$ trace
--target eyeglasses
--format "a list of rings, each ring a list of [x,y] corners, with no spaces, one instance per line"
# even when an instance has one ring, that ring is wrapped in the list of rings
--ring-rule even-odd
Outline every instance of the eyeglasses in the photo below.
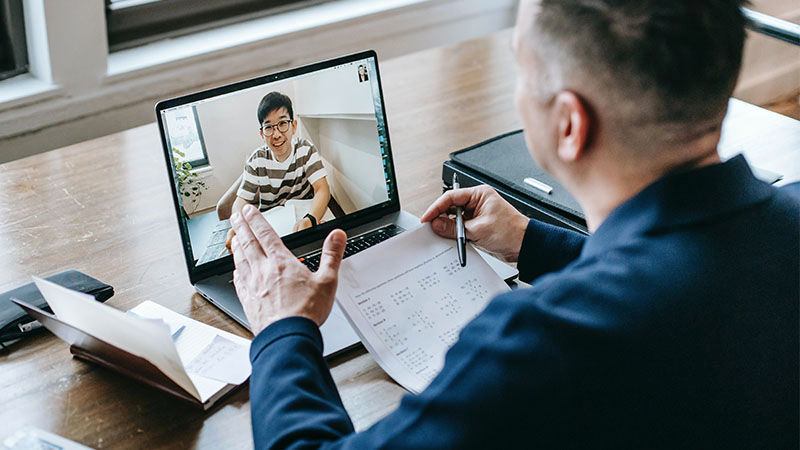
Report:
[[[279,132],[284,133],[288,131],[291,121],[287,120],[279,120],[276,125],[267,124],[263,124],[260,128],[267,136],[272,136],[276,127]]]

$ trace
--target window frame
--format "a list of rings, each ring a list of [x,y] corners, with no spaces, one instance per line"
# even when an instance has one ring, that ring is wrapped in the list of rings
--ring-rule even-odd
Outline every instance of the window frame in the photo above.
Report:
[[[246,20],[279,12],[286,9],[294,9],[322,2],[318,0],[105,0],[106,25],[109,51],[115,51],[142,45],[156,40],[183,35],[227,24]]]

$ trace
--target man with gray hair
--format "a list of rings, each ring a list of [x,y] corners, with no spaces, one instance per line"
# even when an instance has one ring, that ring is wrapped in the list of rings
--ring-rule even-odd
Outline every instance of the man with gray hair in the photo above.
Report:
[[[331,310],[346,236],[338,229],[327,237],[318,273],[311,273],[295,259],[252,206],[233,217],[234,283],[256,337],[251,345],[251,403],[255,446],[263,447],[582,448],[797,448],[799,433],[800,204],[797,199],[754,178],[742,156],[721,163],[716,149],[726,108],[739,72],[745,25],[738,0],[522,0],[513,42],[518,69],[516,100],[531,155],[572,193],[584,210],[591,235],[587,237],[527,219],[486,186],[450,191],[433,203],[422,217],[438,234],[453,238],[455,226],[450,214],[456,205],[465,207],[467,237],[480,247],[518,263],[520,278],[533,284],[497,297],[464,330],[447,355],[444,368],[422,394],[405,396],[397,410],[367,430],[355,434],[323,358],[319,327]]]

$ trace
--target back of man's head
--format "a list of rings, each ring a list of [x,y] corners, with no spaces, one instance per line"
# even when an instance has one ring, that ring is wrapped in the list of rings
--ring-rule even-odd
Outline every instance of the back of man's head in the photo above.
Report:
[[[643,147],[650,143],[679,143],[719,126],[738,77],[745,34],[743,15],[740,8],[743,2],[738,0],[541,0],[532,31],[527,33],[531,47],[535,49],[543,72],[535,90],[545,98],[562,89],[568,89],[589,98],[589,103],[604,120],[615,140],[627,146]]]

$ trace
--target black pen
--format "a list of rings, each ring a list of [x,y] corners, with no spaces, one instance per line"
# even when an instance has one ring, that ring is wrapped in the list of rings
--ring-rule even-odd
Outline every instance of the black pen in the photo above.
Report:
[[[460,264],[463,268],[466,264],[466,244],[465,229],[463,217],[463,207],[459,206],[456,206],[457,243],[458,255]],[[452,189],[460,189],[456,172],[453,175]]]

